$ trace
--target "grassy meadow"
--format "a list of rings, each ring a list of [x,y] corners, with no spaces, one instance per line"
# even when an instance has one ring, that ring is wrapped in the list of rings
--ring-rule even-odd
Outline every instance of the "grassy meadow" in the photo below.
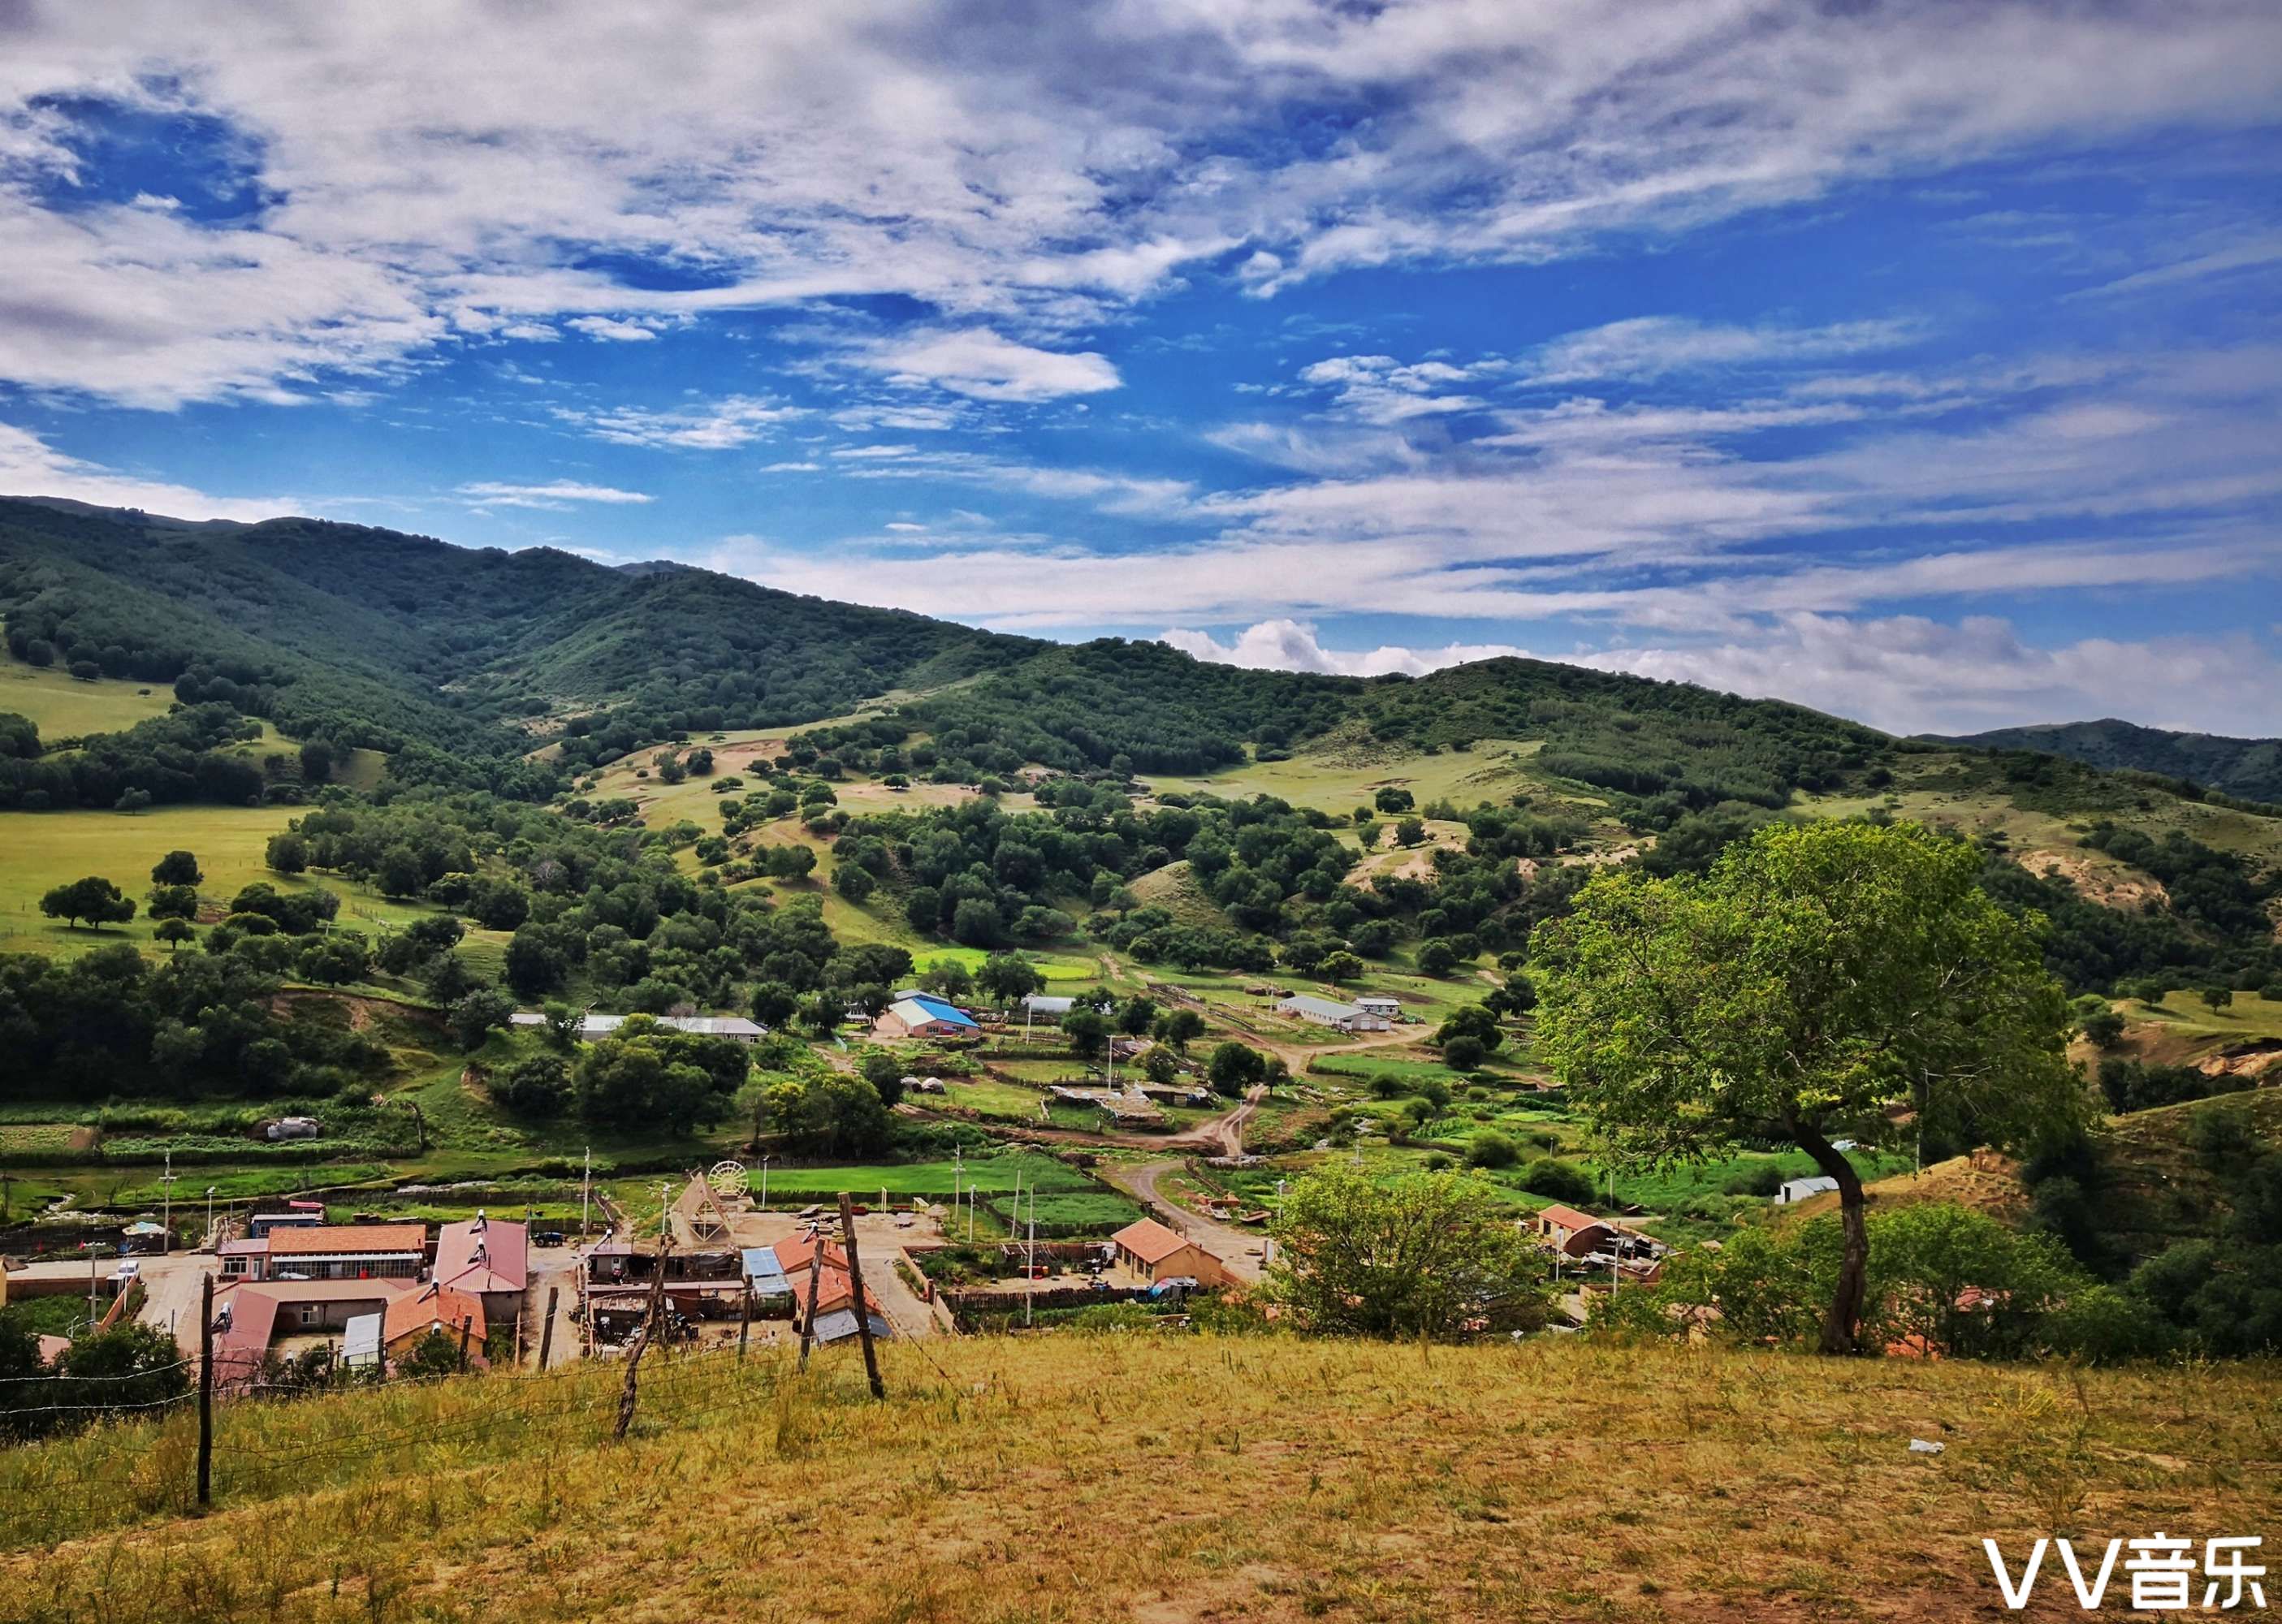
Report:
[[[0,711],[23,715],[37,725],[43,742],[126,730],[142,721],[166,715],[175,699],[171,686],[104,678],[89,681],[74,679],[58,667],[38,668],[12,658],[0,657]]]
[[[2080,1371],[1600,1345],[1572,1340],[1460,1348],[1130,1333],[1098,1338],[968,1338],[882,1348],[888,1399],[868,1400],[853,1348],[827,1349],[804,1378],[782,1348],[649,1364],[629,1439],[608,1440],[624,1374],[615,1364],[574,1366],[545,1377],[482,1377],[219,1410],[213,1511],[188,1517],[195,1424],[186,1411],[0,1454],[0,1610],[17,1620],[272,1620],[742,1617],[1021,1624],[1242,1618],[1713,1620],[1998,1616],[1983,1535],[2016,1552],[2041,1535],[2270,1528],[2282,1507],[2271,1432],[2278,1371],[2263,1364]],[[2054,1618],[2075,1602],[2049,1581],[2038,1594]],[[1911,1454],[1913,1437],[1944,1441],[1940,1456]]]
[[[122,940],[163,952],[140,905],[151,886],[150,868],[169,850],[189,849],[198,856],[205,874],[200,897],[216,911],[246,884],[263,880],[281,890],[326,889],[342,895],[341,926],[370,930],[381,921],[400,924],[436,911],[431,907],[385,899],[367,887],[330,875],[283,876],[268,870],[263,861],[267,841],[304,809],[287,806],[239,807],[179,804],[130,814],[96,811],[57,812],[0,812],[0,952],[36,952],[67,956]],[[68,928],[39,913],[39,897],[53,885],[90,874],[109,878],[138,904],[138,915],[127,924],[97,930]]]

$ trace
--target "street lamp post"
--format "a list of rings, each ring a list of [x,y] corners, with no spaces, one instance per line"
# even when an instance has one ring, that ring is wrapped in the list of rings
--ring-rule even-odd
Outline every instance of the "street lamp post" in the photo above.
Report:
[[[214,1234],[213,1208],[216,1186],[208,1186],[206,1193],[206,1235],[209,1244],[219,1244],[214,1241]]]
[[[767,1184],[768,1166],[771,1157],[765,1154],[762,1158],[762,1179],[760,1193],[760,1208],[765,1213],[767,1209]]]

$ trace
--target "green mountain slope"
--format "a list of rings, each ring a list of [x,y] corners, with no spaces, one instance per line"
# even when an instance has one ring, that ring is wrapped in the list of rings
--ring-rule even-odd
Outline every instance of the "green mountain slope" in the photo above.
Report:
[[[410,744],[502,757],[530,748],[532,719],[617,707],[643,737],[690,727],[788,726],[834,713],[893,689],[929,686],[1023,659],[1043,645],[911,615],[802,598],[732,578],[679,567],[623,572],[552,549],[472,550],[396,532],[295,517],[251,525],[184,524],[144,515],[0,499],[0,606],[17,658],[43,643],[56,665],[88,661],[107,674],[172,683],[192,672],[262,690],[252,705],[292,733],[394,751]]]
[[[1941,741],[1994,750],[2031,750],[2059,755],[2104,769],[2140,771],[2190,781],[2244,798],[2282,803],[2282,739],[2234,739],[2213,734],[2150,728],[2114,719],[2101,720],[1998,729]]]

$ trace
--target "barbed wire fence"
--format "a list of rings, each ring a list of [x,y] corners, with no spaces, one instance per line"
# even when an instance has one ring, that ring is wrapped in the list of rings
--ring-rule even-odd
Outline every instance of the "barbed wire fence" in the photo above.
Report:
[[[0,1448],[0,1550],[47,1544],[121,1527],[140,1518],[318,1492],[362,1478],[474,1466],[543,1451],[604,1447],[622,1434],[621,1407],[635,1394],[633,1435],[644,1437],[741,1417],[772,1425],[791,1383],[826,1403],[856,1404],[887,1395],[869,1334],[847,1339],[840,1356],[809,1370],[788,1344],[690,1349],[663,1340],[649,1344],[638,1384],[628,1381],[630,1356],[573,1359],[547,1371],[502,1368],[478,1374],[371,1375],[351,1370],[318,1382],[299,1379],[287,1362],[239,1378],[213,1362],[211,1300],[206,1303],[205,1355],[119,1375],[43,1374],[0,1378],[0,1420],[61,1424],[53,1434]],[[9,1409],[4,1400],[35,1382],[38,1403]],[[190,1379],[181,1391],[139,1398],[177,1375]],[[950,1372],[921,1345],[920,1352],[950,1388]]]

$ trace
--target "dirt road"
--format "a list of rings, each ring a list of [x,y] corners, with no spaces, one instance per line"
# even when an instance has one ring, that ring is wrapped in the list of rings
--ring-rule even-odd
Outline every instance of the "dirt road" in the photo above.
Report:
[[[1206,1217],[1181,1207],[1158,1191],[1158,1179],[1164,1174],[1178,1170],[1182,1164],[1178,1160],[1165,1160],[1125,1169],[1103,1169],[1105,1177],[1138,1200],[1165,1224],[1194,1241],[1220,1259],[1232,1275],[1247,1282],[1256,1282],[1262,1277],[1265,1235]]]

